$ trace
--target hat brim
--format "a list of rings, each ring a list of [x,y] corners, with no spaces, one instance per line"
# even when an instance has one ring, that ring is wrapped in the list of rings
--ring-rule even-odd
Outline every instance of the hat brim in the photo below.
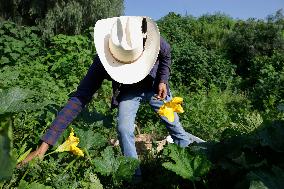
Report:
[[[145,43],[145,48],[141,57],[131,64],[127,64],[121,63],[114,59],[112,55],[109,50],[109,43],[110,33],[113,25],[119,17],[115,17],[113,18],[104,19],[97,21],[97,22],[94,28],[94,41],[97,52],[101,62],[105,69],[112,79],[120,83],[127,84],[131,84],[136,83],[142,80],[149,74],[157,59],[159,53],[160,47],[160,35],[159,30],[155,22],[148,17],[146,17],[147,23],[147,39]]]

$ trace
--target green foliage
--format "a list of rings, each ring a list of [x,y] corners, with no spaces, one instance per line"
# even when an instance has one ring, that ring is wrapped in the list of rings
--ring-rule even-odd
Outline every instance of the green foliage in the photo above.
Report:
[[[12,64],[8,63],[0,70],[0,86],[3,88],[12,88],[15,86],[20,86],[29,90],[24,91],[32,91],[27,94],[29,98],[25,100],[25,106],[14,106],[28,111],[28,104],[40,106],[40,110],[31,112],[22,112],[15,117],[14,121],[17,125],[14,132],[24,133],[28,133],[40,126],[47,127],[53,120],[59,108],[66,102],[69,93],[75,90],[81,79],[85,74],[88,68],[91,63],[94,52],[94,48],[92,43],[87,37],[79,36],[65,36],[61,35],[53,37],[48,45],[43,49],[42,40],[37,37],[36,31],[26,27],[20,27],[8,22],[3,24],[3,30],[8,37],[1,38],[0,47],[6,50],[8,46],[12,46],[10,53],[20,53],[22,58],[18,58],[16,62]],[[27,143],[33,143],[41,136],[44,129],[40,131],[36,129],[35,138],[31,137]],[[18,49],[12,44],[14,40],[22,42],[28,47]],[[23,137],[16,135],[15,140],[23,141]],[[34,50],[38,54],[31,54]],[[5,102],[8,102],[5,97]],[[15,34],[13,36],[12,30]]]
[[[26,98],[27,94],[25,93],[20,89],[16,87],[15,88],[11,88],[8,90],[1,90],[0,93],[0,104],[1,108],[0,110],[0,114],[17,112],[19,107],[18,104],[20,102]],[[20,106],[20,110],[24,110],[26,108],[21,108]]]
[[[261,55],[271,57],[276,49],[283,53],[284,47],[284,39],[282,35],[283,25],[279,25],[278,23],[268,22],[260,20],[256,21],[252,19],[247,21],[238,21],[235,25],[230,35],[228,36],[226,44],[227,48],[227,53],[232,63],[237,65],[237,73],[244,78],[249,77],[255,77],[256,75],[250,76],[251,72],[252,61],[256,57]],[[245,83],[249,87],[254,83],[250,80]]]
[[[50,41],[50,46],[49,50],[46,55],[43,59],[43,63],[47,65],[50,72],[50,76],[57,79],[62,80],[62,81],[66,87],[71,87],[73,88],[77,86],[80,81],[80,79],[84,76],[87,71],[87,69],[90,65],[94,52],[93,44],[91,44],[87,37],[81,36],[71,36],[59,35],[54,37]]]
[[[250,132],[259,126],[261,123],[253,121],[249,122],[250,118],[252,118],[250,101],[243,95],[233,93],[231,90],[222,91],[212,85],[210,91],[203,90],[193,93],[187,94],[183,92],[175,94],[175,95],[184,97],[184,102],[183,107],[185,111],[183,114],[180,114],[181,121],[185,129],[202,138],[205,140],[216,140],[220,139],[223,131],[230,128],[237,132],[244,133]],[[258,112],[255,113],[258,115]]]
[[[44,37],[50,37],[54,35],[54,34],[58,34],[63,33],[68,35],[75,34],[80,34],[83,20],[83,8],[78,1],[55,1],[54,6],[48,9],[45,17],[38,21],[39,23],[40,28],[42,28],[43,36]]]
[[[89,130],[75,129],[77,135],[80,139],[80,141],[79,146],[86,150],[93,149],[100,149],[100,148],[105,146],[107,142],[107,140],[102,134],[98,133],[92,132]]]
[[[283,140],[284,134],[284,121],[277,121],[269,123],[263,124],[261,129],[256,130],[253,134],[247,135],[242,135],[229,138],[217,143],[205,143],[198,146],[192,146],[191,149],[197,154],[201,153],[205,154],[214,165],[214,169],[212,171],[212,175],[214,175],[209,182],[212,186],[224,188],[232,187],[241,188],[249,188],[249,184],[252,188],[260,185],[270,188],[279,188],[284,185],[283,174],[283,162],[282,158],[284,150],[284,144]]]
[[[34,110],[34,109],[38,108],[43,104],[39,104],[37,105],[29,103],[23,102],[28,96],[28,92],[27,92],[24,90],[17,87],[16,87],[5,90],[0,91],[0,114],[13,113],[24,111]]]
[[[193,35],[194,39],[194,40],[198,45],[202,45],[208,49],[213,49],[220,50],[222,49],[224,45],[224,41],[225,37],[229,35],[231,31],[234,26],[235,22],[233,19],[226,15],[220,13],[216,13],[212,15],[207,14],[202,16],[198,18],[194,24],[194,29],[191,35]]]
[[[121,185],[122,180],[128,180],[129,182],[133,175],[135,170],[138,166],[138,160],[133,158],[127,157],[115,157],[114,154],[113,150],[111,147],[107,147],[101,154],[102,157],[96,158],[94,160],[94,164],[96,168],[95,171],[105,176],[111,176],[113,181],[115,185]]]
[[[166,188],[190,188],[193,184],[187,180],[193,180],[196,188],[229,188],[278,187],[282,181],[279,176],[283,175],[283,156],[282,131],[280,126],[270,126],[252,137],[249,133],[255,132],[270,120],[284,120],[283,101],[283,17],[280,12],[265,21],[252,20],[244,21],[236,21],[222,14],[206,15],[199,18],[188,16],[183,17],[172,13],[158,21],[161,34],[170,42],[172,49],[172,72],[170,82],[173,95],[183,97],[185,113],[179,115],[186,130],[208,141],[222,141],[217,143],[209,142],[199,146],[191,145],[189,150],[171,146],[167,147],[166,154],[152,153],[142,158],[142,169],[144,182],[139,186],[129,187],[128,183],[137,165],[137,160],[121,157],[121,153],[117,148],[106,147],[109,140],[117,137],[115,125],[117,111],[110,111],[111,82],[104,82],[101,88],[76,120],[72,122],[76,134],[80,139],[80,146],[87,155],[82,159],[66,153],[48,155],[43,161],[37,160],[20,169],[13,169],[16,158],[23,158],[28,149],[36,149],[40,139],[68,98],[68,94],[75,90],[91,63],[95,52],[92,37],[92,28],[87,30],[87,36],[77,35],[73,36],[57,35],[44,40],[41,31],[45,28],[45,37],[52,36],[54,32],[79,33],[93,25],[96,19],[103,18],[107,15],[114,15],[122,10],[122,1],[42,1],[30,0],[24,2],[19,0],[0,3],[0,9],[10,4],[13,11],[7,16],[22,17],[16,21],[31,25],[39,23],[41,28],[19,26],[10,22],[0,22],[0,52],[1,56],[0,85],[1,90],[0,109],[5,118],[1,118],[1,123],[5,125],[6,117],[13,126],[13,147],[5,147],[5,164],[8,160],[12,165],[7,173],[10,178],[0,184],[0,188],[32,187],[75,188],[153,188],[159,186]],[[163,138],[168,134],[165,126],[146,104],[140,107],[136,121],[142,132],[151,134],[157,139]],[[9,143],[0,143],[11,145],[7,127],[1,127],[1,138]],[[67,135],[66,131],[58,142],[61,143]],[[204,157],[204,153],[211,162],[210,172],[208,162]],[[240,69],[245,61],[244,70]]]
[[[192,40],[188,40],[180,43],[176,43],[172,45],[172,71],[171,82],[173,86],[176,86],[176,83],[182,83],[184,87],[188,87],[189,89],[194,90],[204,87],[209,88],[209,86],[213,84],[223,89],[229,86],[234,76],[234,67],[230,63],[230,62],[220,55],[219,55],[214,51],[209,51],[205,48],[201,46],[196,45]]]
[[[39,105],[24,102],[27,98],[28,94],[27,92],[17,87],[8,89],[0,90],[0,108],[1,106],[0,113],[0,163],[2,166],[0,173],[0,182],[11,177],[16,164],[16,157],[14,152],[12,151],[13,147],[13,137],[12,126],[14,126],[14,114],[23,111],[35,110],[35,109],[39,108]]]
[[[223,89],[230,85],[231,81],[235,77],[234,66],[225,58],[220,50],[223,43],[224,37],[230,30],[234,22],[224,15],[217,14],[210,16],[206,15],[198,19],[198,20],[192,17],[182,17],[171,12],[170,14],[161,19],[158,23],[161,33],[168,41],[171,45],[172,51],[171,82],[173,86],[179,87],[178,83],[182,83],[183,88],[185,85],[190,90],[202,87],[208,87],[213,84]]]
[[[4,181],[2,180],[8,179],[12,176],[13,170],[14,169],[16,164],[16,160],[14,155],[12,152],[13,145],[12,140],[13,140],[12,131],[12,122],[10,118],[4,118],[0,116],[0,142],[0,162],[1,166],[0,173],[0,184]]]
[[[32,149],[31,147],[30,149],[26,151],[26,152],[22,154],[21,153],[22,153],[20,149],[20,153],[19,154],[21,154],[19,157],[18,156],[17,163],[18,163],[22,162],[28,155],[30,153]]]
[[[208,173],[210,169],[211,164],[210,163],[206,158],[206,157],[198,155],[193,155],[187,152],[186,148],[181,148],[176,145],[172,144],[170,144],[165,148],[163,152],[169,159],[168,161],[162,164],[165,168],[174,172],[178,175],[185,179],[187,179],[194,182],[195,181],[200,181],[201,177]]]
[[[284,81],[284,54],[275,52],[271,57],[266,56],[256,57],[253,61],[251,71],[253,73],[251,79],[254,79],[255,86],[252,92],[252,98],[256,107],[267,110],[275,108],[279,103],[283,102],[284,96],[284,89],[283,85]]]
[[[250,185],[249,189],[270,189],[268,188],[275,189],[280,189],[283,187],[284,179],[284,170],[279,168],[275,166],[273,166],[271,170],[263,171],[258,171],[260,170],[250,172],[248,175],[248,177],[250,181]]]
[[[52,189],[52,187],[48,186],[46,186],[42,184],[35,182],[29,183],[25,182],[27,181],[21,180],[18,187],[20,189]]]
[[[198,46],[202,46],[209,50],[223,48],[224,42],[225,37],[230,33],[235,23],[233,19],[226,15],[218,13],[211,15],[204,15],[198,18],[190,16],[181,17],[183,16],[174,13],[170,13],[158,21],[159,28],[163,36],[168,39],[171,44],[180,43],[187,40],[193,40]]]
[[[7,2],[4,0],[0,0],[0,15],[5,19],[9,19],[20,24],[31,26],[38,25],[42,33],[44,38],[48,38],[60,33],[69,35],[76,34],[81,34],[82,32],[90,27],[93,27],[97,20],[104,18],[118,16],[122,15],[124,11],[123,0],[109,0],[105,1],[101,0],[74,0],[70,1],[64,0],[43,0],[45,1],[37,0],[15,0]]]
[[[1,36],[0,41],[0,52],[1,56],[0,63],[1,67],[7,65],[11,66],[18,64],[25,64],[32,60],[36,59],[36,57],[40,55],[40,52],[43,44],[38,34],[39,32],[37,28],[33,27],[27,27],[19,26],[14,23],[5,21],[0,23],[0,32]]]
[[[81,184],[83,188],[98,189],[103,189],[103,185],[101,184],[99,179],[98,178],[96,174],[90,173],[87,172],[85,175],[85,177],[89,177],[89,182],[82,182]]]

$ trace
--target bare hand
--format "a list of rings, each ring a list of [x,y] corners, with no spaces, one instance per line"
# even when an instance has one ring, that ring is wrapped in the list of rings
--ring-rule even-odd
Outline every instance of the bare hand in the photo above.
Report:
[[[167,88],[165,83],[159,83],[158,89],[158,93],[156,97],[158,99],[163,99],[161,100],[165,99],[166,95],[167,97]]]
[[[34,151],[28,154],[28,156],[21,162],[17,165],[17,168],[19,168],[33,159],[37,157],[41,159],[43,159],[46,152],[48,150],[49,144],[48,144],[44,142],[43,142],[39,148],[38,148]]]

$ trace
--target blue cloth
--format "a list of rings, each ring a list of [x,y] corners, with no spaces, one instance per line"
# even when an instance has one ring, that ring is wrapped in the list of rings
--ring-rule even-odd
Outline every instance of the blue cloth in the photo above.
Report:
[[[126,93],[122,93],[121,98],[118,109],[118,134],[123,154],[126,156],[137,158],[137,155],[135,145],[135,135],[134,137],[135,124],[134,126],[137,111],[139,107],[141,101],[148,101],[151,106],[156,113],[159,109],[164,103],[164,102],[155,98],[155,94],[153,90],[149,89],[145,89],[144,91],[131,90]],[[160,116],[165,124],[168,131],[172,138],[175,143],[182,147],[188,146],[191,142],[188,136],[188,134],[183,128],[179,120],[179,116],[175,113],[175,118],[173,122],[169,122],[167,118],[163,116]],[[165,101],[171,100],[172,96],[166,96]]]
[[[163,101],[155,98],[156,95],[153,89],[150,87],[139,91],[134,89],[126,92],[121,93],[120,101],[118,108],[118,127],[117,127],[120,146],[124,155],[128,157],[138,158],[138,157],[135,145],[135,137],[134,133],[135,129],[135,122],[136,114],[140,105],[141,101],[148,101],[153,110],[157,113],[159,109],[164,103]],[[173,122],[169,122],[167,118],[163,116],[160,116],[164,123],[165,123],[168,130],[172,138],[175,143],[182,147],[186,147],[193,142],[189,137],[189,133],[184,130],[179,120],[177,113],[173,113],[175,114],[174,118],[175,118]],[[139,176],[141,173],[140,167],[135,171],[135,175]],[[171,95],[167,95],[165,99],[166,102],[171,100]]]

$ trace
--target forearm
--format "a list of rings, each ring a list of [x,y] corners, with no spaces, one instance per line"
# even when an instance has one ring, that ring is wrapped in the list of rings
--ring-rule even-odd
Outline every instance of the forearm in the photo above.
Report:
[[[76,97],[73,97],[69,99],[67,103],[64,107],[59,113],[55,119],[52,123],[50,127],[41,139],[46,143],[50,145],[54,145],[63,132],[67,127],[77,116],[81,111],[83,107],[83,106],[80,100]]]

